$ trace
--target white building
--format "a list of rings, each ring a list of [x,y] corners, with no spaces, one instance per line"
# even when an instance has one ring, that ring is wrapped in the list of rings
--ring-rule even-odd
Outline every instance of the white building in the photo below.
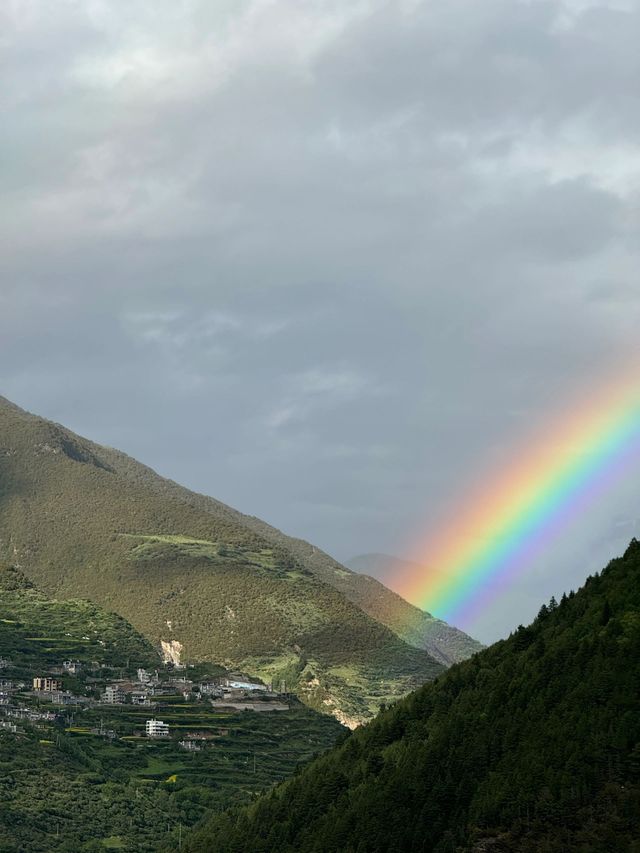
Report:
[[[213,696],[222,697],[223,691],[221,687],[217,684],[213,682],[201,682],[199,685],[199,692],[203,695],[208,695]]]
[[[62,665],[64,670],[70,674],[74,675],[78,674],[81,670],[82,666],[81,662],[77,660],[65,660]]]
[[[125,701],[125,693],[118,685],[107,685],[102,698],[104,703],[111,704],[123,704]]]
[[[133,691],[129,694],[130,698],[132,704],[136,705],[145,706],[150,706],[152,703],[148,693],[146,689],[140,690]]]
[[[159,720],[153,719],[146,721],[146,736],[152,738],[169,737],[169,725]]]
[[[267,691],[267,686],[252,682],[226,679],[225,682],[225,686],[229,689],[235,690],[256,691]]]

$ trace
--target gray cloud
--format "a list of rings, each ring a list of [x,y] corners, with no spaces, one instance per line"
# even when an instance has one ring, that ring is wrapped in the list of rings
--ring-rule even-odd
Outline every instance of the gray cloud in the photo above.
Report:
[[[319,544],[343,559],[370,549],[408,553],[426,528],[464,503],[468,483],[508,457],[508,450],[597,377],[628,357],[640,317],[640,292],[637,288],[640,160],[638,102],[640,10],[636,2],[513,2],[509,0],[298,2],[294,0],[116,4],[107,0],[56,7],[35,0],[2,11],[6,74],[3,98],[1,218],[5,249],[0,260],[0,394],[139,457],[162,472]],[[539,564],[475,626],[485,639],[504,633],[550,596],[595,570],[633,529],[614,520],[637,517],[638,495],[631,486],[611,494]]]

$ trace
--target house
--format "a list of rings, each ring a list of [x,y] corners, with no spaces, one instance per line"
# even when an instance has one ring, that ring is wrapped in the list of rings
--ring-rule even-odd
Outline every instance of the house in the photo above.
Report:
[[[169,736],[169,725],[160,720],[152,719],[146,721],[146,736],[152,738],[160,738]]]
[[[4,713],[8,716],[19,719],[25,719],[30,721],[43,720],[54,722],[57,718],[57,714],[53,712],[47,712],[37,711],[31,708],[24,706],[13,708],[7,708]]]
[[[101,725],[100,727],[91,728],[91,734],[99,736],[105,738],[109,740],[113,740],[117,739],[117,735],[114,730],[103,728],[105,727]]]
[[[38,691],[49,692],[62,690],[62,681],[48,677],[37,677],[33,679],[33,689]]]
[[[59,705],[76,705],[80,704],[80,699],[72,694],[72,693],[64,691],[52,691],[50,694],[51,703]]]
[[[267,686],[262,684],[242,680],[228,679],[224,679],[224,686],[230,690],[259,691],[267,691]]]
[[[77,660],[64,660],[62,666],[63,666],[63,670],[67,672],[72,675],[77,675],[81,671],[82,667],[82,663]]]
[[[125,693],[119,685],[107,685],[102,697],[102,701],[107,704],[123,704],[125,701]]]
[[[192,740],[181,740],[178,745],[183,749],[185,749],[189,752],[200,752],[204,749],[204,745],[202,741]]]
[[[142,706],[150,706],[153,704],[150,698],[149,692],[145,689],[141,689],[139,690],[133,691],[129,694],[130,698],[132,704]]]
[[[221,698],[223,695],[223,691],[221,687],[217,684],[213,682],[209,681],[210,682],[201,682],[198,689],[201,695],[205,695],[217,697]]]
[[[203,747],[203,743],[195,740],[183,740],[179,742],[179,746],[184,749],[188,751],[202,751]]]

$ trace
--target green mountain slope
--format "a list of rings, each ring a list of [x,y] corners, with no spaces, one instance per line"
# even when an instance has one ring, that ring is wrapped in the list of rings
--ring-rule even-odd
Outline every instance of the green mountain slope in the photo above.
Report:
[[[613,561],[601,575],[589,579],[581,591],[543,607],[536,622],[461,664],[385,712],[338,747],[251,807],[218,819],[188,841],[187,851],[275,853],[390,851],[562,853],[566,851],[638,853],[640,843],[640,544],[633,541],[623,558]]]
[[[226,674],[210,665],[187,669],[178,674],[163,669],[157,651],[122,618],[86,601],[47,598],[13,568],[0,566],[0,852],[5,853],[78,853],[111,849],[150,853],[171,838],[178,844],[182,831],[214,812],[244,802],[292,773],[297,765],[332,745],[343,730],[338,722],[290,700],[277,700],[278,710],[269,711],[269,702],[257,700],[250,711],[212,705],[206,697],[176,695],[174,676],[199,679]],[[97,698],[114,679],[135,681],[138,667],[159,670],[160,685],[155,687],[151,706],[98,704]],[[54,694],[35,695],[31,691],[32,678],[53,674],[74,697],[74,705],[58,705],[62,698]],[[170,724],[170,736],[156,741],[143,737],[145,720],[154,716]],[[190,731],[202,737],[197,750],[187,751],[179,744]],[[72,675],[61,669],[63,660],[79,661],[82,667]]]
[[[373,579],[362,575],[363,568],[354,566],[352,571],[309,542],[287,535],[258,518],[246,515],[212,498],[196,494],[173,482],[160,477],[154,471],[117,451],[95,446],[95,450],[119,474],[162,495],[182,502],[212,515],[221,521],[238,524],[257,534],[266,541],[291,555],[317,578],[336,589],[350,601],[376,621],[387,627],[408,644],[427,651],[438,662],[447,665],[466,659],[484,647],[479,642],[453,627],[410,604],[377,580],[375,572],[364,572],[373,575]],[[385,571],[389,573],[407,563],[396,558],[384,558]]]
[[[11,661],[7,676],[14,679],[36,674],[39,668],[46,672],[66,659],[78,660],[85,666],[97,664],[112,668],[157,667],[160,663],[160,657],[152,645],[127,622],[115,613],[111,613],[86,600],[52,600],[34,587],[21,572],[0,562],[0,659]]]
[[[455,628],[412,605],[374,578],[349,569],[318,548],[303,540],[287,536],[258,519],[244,516],[244,521],[252,529],[290,552],[317,577],[337,590],[354,604],[378,622],[392,630],[394,634],[413,647],[426,650],[434,659],[447,666],[468,658],[483,648],[482,644]]]
[[[151,642],[185,661],[212,661],[278,682],[283,679],[310,706],[332,714],[350,726],[371,717],[382,703],[401,696],[438,674],[442,666],[424,650],[412,647],[308,568],[275,532],[268,538],[259,524],[216,501],[188,492],[120,453],[88,442],[62,427],[32,415],[0,400],[0,557],[17,563],[45,593],[62,597],[87,598],[125,617]]]
[[[348,571],[333,561],[333,566],[326,564],[331,558],[326,557],[323,577],[367,613],[375,618],[412,646],[425,649],[437,660],[446,665],[450,665],[466,659],[482,649],[483,645],[465,633],[411,604],[381,583],[373,573],[369,573],[363,568],[369,561],[365,558],[356,558],[356,565],[350,560],[348,566],[354,571]],[[387,577],[409,562],[389,557],[385,562]],[[329,575],[333,575],[334,580],[330,580]]]

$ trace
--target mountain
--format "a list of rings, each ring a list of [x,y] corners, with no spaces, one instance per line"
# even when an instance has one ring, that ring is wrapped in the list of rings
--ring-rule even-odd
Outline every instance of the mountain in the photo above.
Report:
[[[259,520],[242,514],[213,499],[190,492],[116,450],[104,448],[0,399],[0,557],[17,564],[49,596],[85,598],[121,615],[166,655],[186,662],[211,661],[278,683],[283,681],[311,707],[330,713],[350,727],[374,716],[381,704],[398,698],[442,672],[442,664],[422,648],[409,645],[388,626],[357,604],[342,588],[349,571],[327,558],[310,559],[311,546],[289,538]]]
[[[6,668],[4,674],[14,679],[38,674],[39,668],[46,673],[51,666],[59,666],[64,659],[79,660],[84,666],[97,665],[114,668],[156,667],[161,663],[159,655],[152,645],[127,622],[116,614],[104,610],[90,601],[80,600],[53,600],[46,597],[19,571],[8,565],[0,563],[0,660],[11,662],[10,671]]]
[[[374,552],[355,556],[345,562],[345,566],[358,573],[368,575],[375,578],[380,581],[383,582],[393,575],[414,570],[418,568],[418,563],[391,555]]]
[[[599,575],[589,578],[581,590],[543,606],[535,622],[453,668],[348,737],[346,741],[250,807],[217,818],[190,839],[184,848],[190,853],[244,851],[272,853],[423,851],[433,853],[561,853],[637,853],[640,845],[640,544],[634,539],[623,557],[614,561]]]
[[[240,708],[213,705],[207,695],[188,688],[229,674],[214,665],[203,664],[178,672],[162,666],[158,652],[128,622],[88,601],[48,598],[14,568],[0,564],[0,852],[5,853],[92,853],[110,848],[139,853],[152,853],[172,837],[178,847],[183,831],[215,812],[246,801],[293,773],[298,765],[334,744],[344,728],[330,716],[319,714],[288,697],[245,699]],[[129,692],[130,701],[116,705],[97,701],[108,685],[117,685]],[[151,716],[169,724],[169,735],[158,740],[144,737],[145,723]],[[65,692],[32,693],[34,677],[52,677],[61,682]],[[135,703],[131,690],[147,696],[148,706]],[[145,667],[147,683],[139,682],[138,667]],[[73,668],[61,663],[72,660]]]
[[[338,581],[337,587],[342,589],[348,598],[411,645],[427,650],[433,657],[446,665],[462,661],[484,648],[482,644],[458,629],[407,602],[380,582],[408,570],[415,570],[421,567],[416,563],[388,555],[373,553],[355,557],[345,563],[345,568],[353,570],[349,572],[335,570]]]

